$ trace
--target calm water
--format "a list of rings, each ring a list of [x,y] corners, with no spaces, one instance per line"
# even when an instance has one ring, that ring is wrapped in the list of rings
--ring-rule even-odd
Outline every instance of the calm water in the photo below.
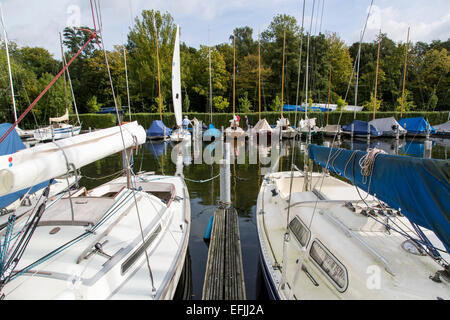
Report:
[[[220,173],[219,165],[210,161],[206,163],[209,154],[221,145],[194,141],[187,145],[158,142],[149,142],[142,146],[134,156],[134,171],[153,171],[157,174],[173,175],[177,173],[184,175],[191,199],[191,233],[189,243],[192,267],[193,300],[201,300],[208,250],[208,245],[203,239],[207,225],[216,208],[220,195],[220,178],[211,179]],[[263,175],[271,171],[285,171],[291,169],[291,155],[295,148],[294,164],[299,168],[303,168],[304,160],[305,141],[293,140],[283,142],[279,147],[271,146],[256,149],[256,145],[248,141],[233,148],[237,158],[231,165],[231,200],[239,215],[239,224],[247,300],[266,299],[265,289],[260,272],[257,233],[255,216],[256,210],[256,200]],[[407,154],[412,156],[445,159],[450,155],[450,139],[432,139],[432,149],[426,148],[424,140],[400,140],[399,145],[395,145],[395,139],[387,140],[372,140],[369,147],[381,149],[390,153]],[[81,171],[83,177],[80,182],[80,186],[85,186],[89,189],[106,182],[113,178],[116,173],[121,171],[122,163],[120,154],[116,154],[86,166]],[[342,140],[340,146],[347,149],[366,150],[368,146],[365,140]],[[312,142],[321,145],[329,145],[332,139],[323,139]]]

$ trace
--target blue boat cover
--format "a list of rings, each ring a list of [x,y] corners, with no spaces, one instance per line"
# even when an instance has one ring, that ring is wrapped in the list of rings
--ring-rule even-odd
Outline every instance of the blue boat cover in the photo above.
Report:
[[[164,136],[164,128],[165,130],[166,136],[171,134],[172,130],[172,129],[166,127],[162,121],[160,120],[154,120],[151,125],[149,129],[147,131],[147,136]]]
[[[26,148],[15,129],[14,128],[0,145],[0,156],[12,154],[18,151]],[[0,209],[4,208],[17,200],[28,192],[29,188],[22,190],[9,194],[0,197]],[[0,126],[0,136],[2,136],[8,131],[12,124],[6,123],[2,123]],[[47,186],[49,182],[48,180],[31,188],[30,193],[33,193]],[[9,165],[12,166],[13,162]]]
[[[213,124],[209,124],[209,126],[207,130],[203,133],[203,136],[212,136],[216,138],[219,138],[221,135],[221,131],[216,128],[215,128]]]
[[[399,209],[412,222],[433,231],[442,242],[449,253],[450,249],[450,162],[443,160],[384,154],[377,155],[371,178],[370,191],[368,182],[364,184],[359,161],[367,152],[324,147],[311,144],[309,148],[309,157],[323,167],[327,166],[327,159],[333,158],[332,163],[328,163],[328,170],[348,179],[355,185],[386,203],[393,209]]]
[[[116,114],[116,108],[114,107],[103,107],[98,111],[95,113],[100,114],[106,114],[110,113],[112,114]],[[118,111],[120,113],[125,113],[124,108],[120,108],[119,106]]]
[[[352,124],[345,125],[342,126],[342,130],[348,132],[352,132],[352,128],[351,126],[353,123],[354,127],[353,129],[354,134],[363,135],[367,135],[369,122],[358,120],[353,120]],[[374,126],[370,124],[370,135],[374,137],[377,137],[383,135],[382,131],[377,130]]]
[[[303,105],[290,105],[284,104],[283,107],[283,111],[298,111],[305,112],[306,110],[305,106]],[[319,111],[326,112],[327,110],[326,108],[315,106],[311,106],[313,107],[308,107],[308,111]]]
[[[408,133],[418,134],[419,133],[426,133],[427,131],[427,126],[429,126],[431,135],[432,134],[436,134],[436,130],[422,117],[417,117],[413,118],[403,118],[398,121],[398,122],[402,127],[406,129]]]

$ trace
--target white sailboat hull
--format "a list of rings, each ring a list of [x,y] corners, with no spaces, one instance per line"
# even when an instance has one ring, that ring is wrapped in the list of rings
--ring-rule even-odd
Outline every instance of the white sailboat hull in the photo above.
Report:
[[[177,129],[179,130],[175,130],[170,136],[170,140],[173,142],[176,142],[191,141],[191,133],[186,130],[182,129]]]
[[[407,299],[450,299],[449,282],[436,283],[428,278],[442,268],[427,255],[415,255],[403,249],[405,238],[394,231],[386,232],[386,227],[362,213],[364,205],[360,197],[366,197],[366,193],[359,189],[360,196],[355,187],[333,177],[326,176],[322,184],[322,174],[313,174],[312,181],[313,191],[303,191],[304,181],[304,174],[295,171],[290,204],[289,197],[291,172],[279,172],[266,175],[259,193],[257,203],[257,226],[263,270],[269,293],[275,299],[299,299],[308,300],[355,299],[384,300]],[[434,245],[444,248],[432,231],[424,230],[427,236]],[[394,213],[390,218],[397,224],[408,224],[407,218]],[[377,210],[376,218],[385,222],[386,217]],[[374,206],[379,203],[376,199],[368,198],[366,202]],[[284,247],[285,233],[289,231],[289,240]],[[354,211],[344,205],[349,202],[353,204]],[[291,203],[288,219],[286,210]],[[448,254],[444,254],[443,258],[448,260]],[[285,228],[289,220],[289,229]],[[370,277],[376,273],[377,278]]]
[[[46,127],[42,128],[36,129],[33,134],[34,139],[38,141],[43,141],[58,140],[68,138],[79,134],[81,130],[81,126],[63,125],[55,128],[51,126]]]
[[[165,176],[142,175],[137,177],[136,184],[143,189],[134,193],[126,187],[126,177],[116,179],[77,197],[73,198],[75,219],[71,220],[71,206],[67,206],[69,199],[64,199],[46,211],[16,270],[20,270],[73,239],[79,239],[62,252],[52,257],[10,281],[3,289],[6,299],[86,299],[157,300],[172,299],[178,283],[186,255],[190,230],[190,204],[189,195],[182,178]],[[53,235],[48,232],[56,227],[61,229]],[[101,244],[101,252],[95,249],[96,242]],[[88,228],[95,229],[95,233],[85,233]],[[148,254],[149,269],[144,251]]]

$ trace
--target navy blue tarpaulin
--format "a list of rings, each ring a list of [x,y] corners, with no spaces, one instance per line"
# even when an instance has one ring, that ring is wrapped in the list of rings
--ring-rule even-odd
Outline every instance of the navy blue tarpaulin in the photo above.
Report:
[[[15,129],[14,128],[0,145],[0,156],[12,154],[18,151],[26,148],[26,147],[21,140]],[[19,199],[28,192],[33,193],[47,186],[50,181],[45,181],[31,188],[30,192],[29,188],[5,195],[0,197],[0,209],[2,209]],[[3,136],[9,129],[12,125],[8,123],[2,123],[0,126],[0,136]],[[9,164],[9,166],[13,166],[14,162],[12,160]]]
[[[431,134],[435,134],[436,130],[422,117],[416,117],[414,118],[403,118],[398,121],[398,122],[403,128],[407,130],[408,133],[418,134],[421,133],[425,133],[427,132],[427,128],[428,126]]]
[[[147,136],[151,137],[153,136],[157,137],[161,137],[165,135],[167,136],[171,134],[172,130],[172,129],[166,127],[162,121],[160,120],[154,120],[151,125],[149,129],[147,131]]]
[[[412,157],[387,154],[378,154],[373,169],[370,186],[363,179],[359,162],[366,152],[324,147],[311,144],[309,148],[309,157],[323,167],[327,167],[327,158],[335,159],[328,164],[328,170],[348,179],[355,185],[386,203],[394,209],[399,209],[412,222],[433,231],[443,243],[447,251],[450,251],[450,162],[443,160]]]
[[[382,136],[382,132],[378,130],[372,125],[365,121],[358,120],[354,120],[351,124],[345,125],[342,126],[342,130],[348,132],[352,132],[352,123],[353,125],[353,133],[357,135],[367,135],[368,131],[368,125],[370,125],[370,135],[374,137]]]

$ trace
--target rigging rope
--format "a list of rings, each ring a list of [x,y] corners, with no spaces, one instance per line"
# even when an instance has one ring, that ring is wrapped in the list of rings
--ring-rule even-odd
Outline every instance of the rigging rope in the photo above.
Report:
[[[81,48],[71,59],[63,68],[53,79],[46,87],[38,96],[33,102],[19,117],[12,125],[3,135],[0,139],[0,145],[12,131],[22,120],[28,113],[37,103],[56,81],[66,70],[70,65],[86,47],[93,39],[97,39],[97,34],[88,29],[79,28],[79,30],[87,31],[92,35],[89,39]]]

